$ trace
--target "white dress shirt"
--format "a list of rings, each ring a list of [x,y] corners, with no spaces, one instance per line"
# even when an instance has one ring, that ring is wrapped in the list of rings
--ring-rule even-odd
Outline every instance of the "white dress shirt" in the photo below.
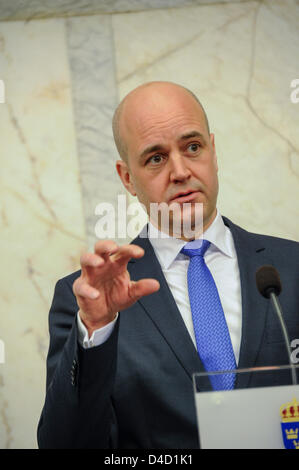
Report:
[[[241,337],[241,330],[242,312],[240,278],[237,258],[233,238],[229,229],[224,223],[221,215],[217,212],[216,218],[208,229],[203,233],[203,238],[209,241],[210,245],[204,256],[205,261],[215,281],[230,334],[232,345],[237,363],[238,363]],[[155,237],[156,230],[149,222],[149,239],[161,266],[163,272],[194,345],[196,345],[191,312],[188,293],[187,274],[189,258],[180,252],[187,241],[170,237]],[[116,319],[104,327],[95,331],[89,339],[88,333],[78,314],[78,320],[79,340],[85,348],[102,344],[109,336],[113,330]]]

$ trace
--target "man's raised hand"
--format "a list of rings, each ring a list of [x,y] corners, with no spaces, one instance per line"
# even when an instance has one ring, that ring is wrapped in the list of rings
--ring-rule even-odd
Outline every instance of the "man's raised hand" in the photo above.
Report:
[[[159,289],[159,283],[154,279],[143,279],[136,282],[130,280],[130,276],[127,270],[127,263],[132,258],[140,258],[144,255],[144,251],[140,246],[129,244],[131,245],[118,246],[112,241],[100,241],[95,244],[95,253],[86,253],[82,255],[80,260],[81,266],[81,276],[73,283],[73,291],[76,297],[80,310],[80,316],[87,329],[90,337],[93,331],[104,326],[113,320],[118,312],[133,305],[140,298],[155,292]]]

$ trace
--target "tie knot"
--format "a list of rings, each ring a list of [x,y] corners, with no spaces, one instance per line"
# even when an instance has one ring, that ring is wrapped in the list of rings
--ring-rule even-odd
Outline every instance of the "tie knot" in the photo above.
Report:
[[[206,251],[210,245],[210,242],[206,240],[202,240],[202,243],[200,247],[198,248],[194,246],[194,242],[195,241],[189,242],[182,248],[181,253],[182,253],[191,258],[195,256],[201,256],[203,257]]]

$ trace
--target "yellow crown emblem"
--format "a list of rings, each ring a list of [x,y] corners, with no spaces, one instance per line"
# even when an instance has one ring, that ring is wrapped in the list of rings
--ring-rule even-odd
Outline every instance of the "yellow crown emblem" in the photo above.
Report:
[[[299,420],[299,404],[296,399],[294,397],[292,401],[282,405],[280,408],[280,413],[282,422],[286,423],[291,422],[298,422]],[[297,435],[296,439],[298,436],[298,428],[297,431]]]
[[[284,445],[286,449],[299,449],[299,438],[298,440],[299,432],[299,404],[295,397],[291,402],[286,403],[280,407],[281,425],[282,433],[283,437]]]
[[[295,439],[293,442],[295,449],[299,449],[299,441],[295,441]]]
[[[287,439],[292,439],[290,440],[298,439],[298,430],[299,432],[298,428],[294,429],[291,428],[290,430],[285,429]]]

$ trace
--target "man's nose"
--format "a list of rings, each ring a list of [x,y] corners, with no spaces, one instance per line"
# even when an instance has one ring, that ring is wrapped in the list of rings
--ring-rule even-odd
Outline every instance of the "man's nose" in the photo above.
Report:
[[[175,153],[170,156],[169,160],[170,166],[170,180],[175,183],[184,181],[190,177],[191,173],[187,165],[186,159],[187,158],[178,153]]]

